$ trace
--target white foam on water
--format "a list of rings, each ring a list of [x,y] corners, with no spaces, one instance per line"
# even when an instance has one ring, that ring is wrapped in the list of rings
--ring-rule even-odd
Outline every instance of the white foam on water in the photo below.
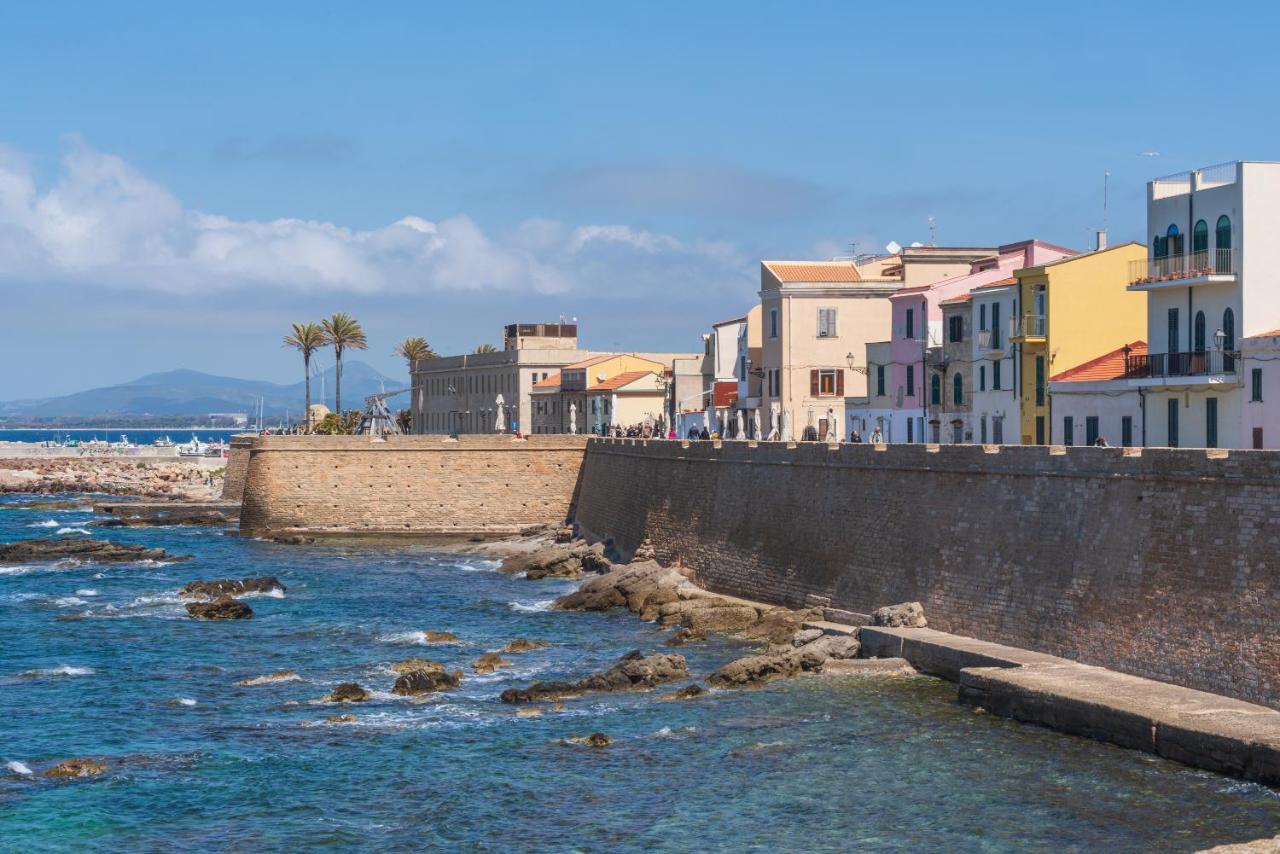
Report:
[[[107,578],[107,574],[104,572],[98,572],[93,575],[94,580],[99,580]]]
[[[76,596],[88,596],[90,597],[98,595],[98,591],[90,588],[83,588],[76,591]]]
[[[180,705],[187,707],[192,707],[197,705],[197,701],[195,699],[187,698],[178,698],[177,703]]]
[[[61,597],[54,600],[54,604],[59,607],[72,607],[81,606],[89,604],[86,600],[75,596],[69,597]]]
[[[31,528],[56,528],[60,527],[62,523],[51,519],[40,522],[30,524],[25,527]]]
[[[237,599],[254,598],[267,598],[282,599],[286,598],[284,591],[277,588],[266,591],[255,591],[237,594],[233,597]]]
[[[0,596],[0,600],[15,602],[20,602],[43,599],[47,598],[44,594],[29,592],[17,592]]]
[[[478,560],[474,561],[462,562],[455,565],[455,568],[469,572],[495,572],[501,565],[501,561],[492,561]]]
[[[381,642],[388,643],[434,646],[458,645],[459,641],[427,641],[426,631],[407,631],[380,635],[376,638]]]
[[[10,761],[6,764],[6,768],[14,774],[23,775],[32,775],[32,771],[29,766],[19,761]]]
[[[61,527],[55,533],[59,535],[68,535],[73,534],[90,536],[91,532],[85,528],[75,527]]]
[[[23,672],[21,675],[31,677],[72,676],[80,676],[91,675],[95,673],[94,669],[87,667],[82,667],[64,665],[56,668],[36,669]]]
[[[547,612],[551,610],[551,606],[555,600],[553,599],[547,599],[529,603],[517,602],[509,602],[508,605],[514,611],[530,613],[539,612]]]

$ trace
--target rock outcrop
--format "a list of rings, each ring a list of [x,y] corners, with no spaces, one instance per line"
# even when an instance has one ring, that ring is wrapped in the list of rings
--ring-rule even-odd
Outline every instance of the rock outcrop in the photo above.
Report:
[[[907,602],[895,605],[882,607],[874,612],[872,616],[873,625],[886,627],[923,628],[927,626],[927,622],[922,605],[918,602]]]
[[[225,526],[235,522],[235,518],[219,510],[188,505],[177,508],[143,512],[130,512],[125,508],[116,508],[110,517],[89,522],[90,526],[110,528],[155,527],[159,526],[182,525]]]
[[[531,650],[550,646],[547,641],[535,640],[530,640],[523,638],[518,638],[501,647],[500,652],[511,654],[523,653]]]
[[[212,499],[221,493],[223,478],[221,474],[213,475],[212,485],[205,481],[212,474],[203,458],[114,458],[87,455],[82,457],[0,457],[0,492],[18,492],[38,494],[85,493],[196,501]]]
[[[449,672],[442,670],[433,670],[419,669],[407,672],[399,677],[392,688],[393,693],[402,696],[412,696],[424,693],[438,691],[455,689],[460,685],[462,678],[461,672]]]
[[[444,631],[427,630],[423,632],[424,642],[433,644],[438,643],[442,644],[451,643],[457,643],[459,639],[456,635],[450,632]]]
[[[90,758],[76,758],[64,761],[42,772],[41,776],[52,778],[76,778],[96,776],[107,772],[107,766],[103,763]]]
[[[338,684],[326,698],[327,702],[341,703],[364,702],[370,699],[372,695],[356,682]]]
[[[677,654],[656,654],[645,657],[637,650],[622,656],[615,665],[606,671],[589,675],[572,683],[564,682],[538,682],[524,689],[507,689],[499,696],[503,702],[521,703],[562,698],[588,692],[606,692],[650,689],[660,684],[689,677],[685,658]]]
[[[288,670],[284,670],[262,676],[239,680],[235,684],[241,686],[256,686],[281,682],[292,681],[296,681],[300,678],[294,671]]]
[[[695,698],[701,696],[707,691],[699,685],[695,683],[670,693],[663,695],[658,699],[669,701]]]
[[[764,653],[736,660],[725,665],[708,677],[707,682],[716,687],[728,688],[737,687],[754,687],[776,679],[787,678],[808,672],[820,672],[828,660],[854,658],[859,652],[859,642],[854,636],[825,636],[799,647],[776,647]]]
[[[613,565],[605,555],[605,549],[602,544],[588,545],[581,540],[566,544],[552,544],[531,552],[510,556],[503,561],[500,571],[509,574],[523,574],[530,580],[549,578],[578,578],[585,574],[609,572]]]
[[[473,669],[478,673],[492,673],[501,667],[510,666],[513,662],[508,659],[502,658],[498,653],[492,652],[487,652],[480,656],[473,664]]]
[[[391,669],[398,674],[405,674],[417,670],[424,670],[430,672],[438,673],[445,672],[444,664],[423,658],[416,657],[392,664]]]
[[[211,601],[190,602],[185,606],[189,617],[200,620],[228,620],[249,619],[253,617],[253,611],[247,604],[226,595]]]
[[[184,598],[212,600],[227,596],[238,596],[251,593],[268,594],[277,592],[284,593],[286,589],[274,576],[238,579],[225,579],[210,581],[199,580],[188,583],[179,591],[179,595]]]
[[[0,562],[9,564],[72,559],[91,563],[113,563],[149,560],[181,561],[190,560],[189,556],[171,556],[163,548],[148,548],[141,545],[118,543],[110,541],[82,538],[32,539],[0,544]]]

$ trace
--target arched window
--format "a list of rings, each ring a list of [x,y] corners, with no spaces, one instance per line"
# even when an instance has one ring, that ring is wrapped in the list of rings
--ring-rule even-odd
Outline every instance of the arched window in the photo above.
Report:
[[[1197,221],[1193,228],[1193,240],[1192,253],[1198,253],[1207,252],[1209,247],[1208,244],[1208,231],[1207,222],[1203,219]]]
[[[1195,352],[1204,352],[1206,348],[1205,333],[1205,316],[1203,311],[1198,311],[1195,316],[1194,321],[1194,329],[1193,348]]]
[[[1218,218],[1216,226],[1216,249],[1230,249],[1232,245],[1231,238],[1231,225],[1229,217],[1223,215]]]
[[[941,380],[938,374],[934,374],[931,379],[931,403],[934,405],[941,405]]]
[[[1224,335],[1223,349],[1227,351],[1233,351],[1236,345],[1235,334],[1235,327],[1234,314],[1231,308],[1227,308],[1224,312],[1222,328]]]
[[[961,373],[956,373],[953,377],[953,403],[960,406],[963,402],[963,381]]]
[[[1157,235],[1152,239],[1152,258],[1159,258],[1166,257],[1167,253],[1167,247],[1164,238]]]

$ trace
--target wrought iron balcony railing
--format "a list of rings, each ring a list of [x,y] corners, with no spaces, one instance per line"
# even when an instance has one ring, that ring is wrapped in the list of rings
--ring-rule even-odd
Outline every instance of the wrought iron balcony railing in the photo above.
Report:
[[[1187,377],[1217,375],[1233,375],[1237,373],[1240,357],[1238,352],[1219,350],[1129,355],[1126,360],[1126,378],[1140,379],[1144,378]]]

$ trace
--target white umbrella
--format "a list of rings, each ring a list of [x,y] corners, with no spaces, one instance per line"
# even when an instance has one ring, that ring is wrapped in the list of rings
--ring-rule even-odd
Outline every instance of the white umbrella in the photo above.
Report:
[[[571,403],[569,407],[569,420],[570,418],[569,428],[570,434],[577,435],[577,410],[576,403]]]
[[[711,406],[710,405],[704,410],[703,425],[709,434],[711,431]]]
[[[758,407],[753,410],[753,424],[754,428],[753,432],[754,436],[758,441],[761,437],[761,420],[759,407]]]
[[[495,431],[500,433],[505,431],[505,421],[504,398],[500,393],[496,398],[495,403],[496,414],[495,425]]]
[[[746,410],[738,409],[736,412],[735,423],[735,429],[734,438],[737,440],[743,440],[745,437],[744,423],[746,419]]]
[[[828,434],[827,438],[828,442],[833,442],[837,443],[841,441],[841,424],[836,420],[833,408],[829,408],[827,413],[828,425]]]
[[[768,440],[775,441],[780,437],[780,413],[779,404],[775,402],[771,404],[770,413],[770,422],[771,428],[768,436]]]
[[[785,442],[792,442],[791,427],[791,414],[789,410],[783,410],[781,414],[781,440]]]

